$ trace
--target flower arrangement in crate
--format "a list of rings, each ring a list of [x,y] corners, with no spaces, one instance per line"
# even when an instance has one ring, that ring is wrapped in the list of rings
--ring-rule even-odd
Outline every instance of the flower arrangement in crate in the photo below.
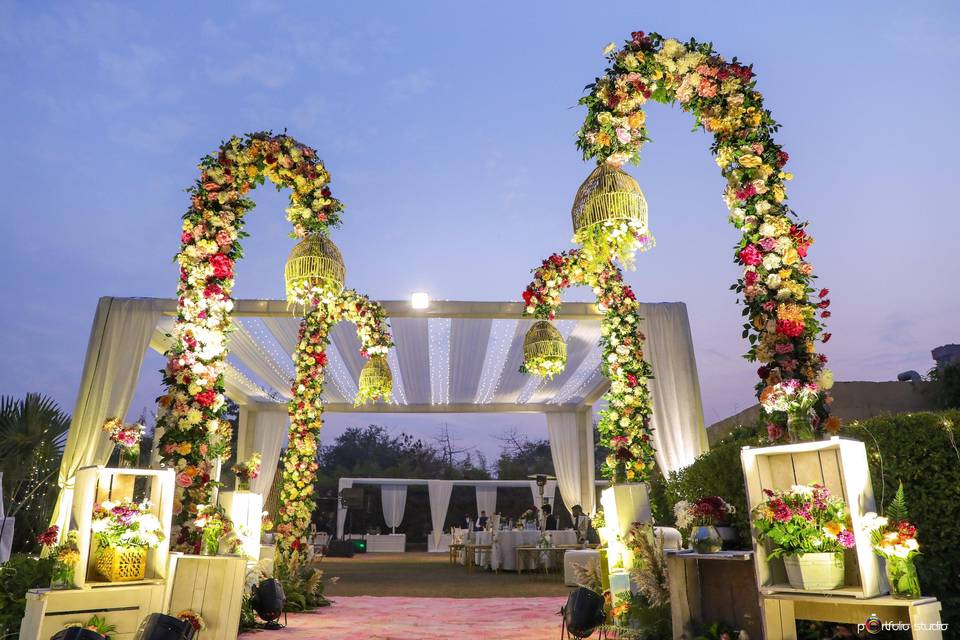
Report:
[[[141,580],[145,577],[147,549],[157,548],[164,538],[160,521],[150,510],[152,505],[147,501],[137,502],[127,497],[120,501],[104,501],[95,506],[92,522],[92,531],[98,544],[95,562],[96,569],[103,577],[112,582]]]
[[[79,549],[78,534],[76,530],[68,531],[62,540],[58,542],[59,532],[59,526],[53,525],[37,536],[37,541],[45,547],[50,547],[50,556],[54,562],[51,574],[51,589],[69,589],[76,588],[75,581],[76,566],[80,556]]]
[[[894,498],[887,508],[885,517],[870,512],[866,514],[863,526],[865,532],[870,535],[874,552],[885,561],[886,574],[892,595],[897,598],[914,599],[921,597],[919,580],[913,559],[920,553],[916,527],[910,522],[902,483],[900,483]]]
[[[109,439],[116,445],[119,451],[119,462],[121,468],[134,468],[138,464],[140,455],[140,444],[144,431],[144,425],[137,423],[126,424],[118,418],[114,417],[105,421],[102,427],[103,431],[108,434]]]
[[[232,469],[236,477],[236,490],[241,491],[248,491],[250,487],[250,482],[258,477],[261,471],[262,461],[262,455],[258,452],[254,452],[247,460],[236,463]]]
[[[199,505],[195,523],[195,527],[201,531],[199,554],[211,556],[219,555],[221,543],[225,544],[229,553],[234,552],[240,545],[239,539],[235,535],[233,522],[220,507],[212,505]]]
[[[769,561],[782,556],[790,587],[806,590],[832,590],[844,586],[844,550],[854,547],[855,541],[845,503],[841,498],[833,497],[824,485],[795,485],[784,491],[763,490],[768,499],[753,508],[752,519],[758,540],[769,543],[773,548],[768,557]]]
[[[736,535],[729,526],[730,519],[736,512],[736,508],[717,495],[701,498],[691,504],[687,501],[680,501],[675,504],[674,511],[677,527],[684,535],[689,537],[692,548],[699,553],[716,553],[722,549],[725,541],[735,541]],[[720,528],[726,529],[726,537],[721,533]]]

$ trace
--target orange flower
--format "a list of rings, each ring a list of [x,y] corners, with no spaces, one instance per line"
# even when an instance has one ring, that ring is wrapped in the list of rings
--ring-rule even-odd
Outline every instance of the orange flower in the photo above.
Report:
[[[826,419],[825,426],[826,430],[832,434],[838,433],[841,427],[842,423],[841,419],[836,416],[831,416]]]

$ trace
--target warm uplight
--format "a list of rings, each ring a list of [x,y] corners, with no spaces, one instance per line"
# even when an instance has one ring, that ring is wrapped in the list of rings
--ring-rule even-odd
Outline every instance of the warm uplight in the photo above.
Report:
[[[424,309],[428,308],[429,304],[429,295],[424,292],[417,292],[412,294],[411,299],[411,305],[413,309]]]

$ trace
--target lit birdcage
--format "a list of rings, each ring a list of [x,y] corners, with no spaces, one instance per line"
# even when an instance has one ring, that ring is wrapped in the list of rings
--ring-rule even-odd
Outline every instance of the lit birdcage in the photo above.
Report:
[[[345,267],[340,251],[330,239],[321,235],[314,235],[303,239],[292,250],[287,260],[285,268],[286,296],[289,302],[304,303],[319,294],[338,294],[344,289]]]

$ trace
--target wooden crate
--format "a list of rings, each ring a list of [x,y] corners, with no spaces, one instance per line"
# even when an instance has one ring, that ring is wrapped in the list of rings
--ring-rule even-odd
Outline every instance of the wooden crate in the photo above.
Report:
[[[102,466],[83,467],[78,470],[72,508],[78,531],[80,556],[75,582],[78,587],[93,587],[123,584],[162,584],[167,573],[174,494],[174,471],[170,469],[159,470],[106,468]],[[152,513],[160,520],[165,539],[157,548],[148,550],[146,574],[143,581],[121,583],[113,583],[105,580],[95,569],[97,544],[91,530],[94,506],[104,500],[118,501],[124,498],[150,499]]]
[[[793,485],[821,484],[827,487],[832,495],[842,497],[849,510],[857,545],[845,553],[846,580],[841,589],[819,592],[827,595],[868,598],[887,593],[888,589],[879,559],[873,552],[869,535],[862,532],[863,515],[876,509],[864,443],[858,441],[834,437],[827,440],[760,448],[746,447],[740,452],[750,510],[765,500],[763,489],[780,490],[788,489]],[[758,586],[761,593],[809,593],[789,586],[782,560],[767,561],[769,550],[765,544],[758,543],[755,529],[752,534]]]
[[[25,614],[21,624],[19,638],[23,640],[46,640],[69,624],[78,622],[85,623],[94,615],[98,615],[117,627],[117,632],[111,635],[111,640],[132,640],[143,619],[151,613],[162,611],[164,588],[161,584],[146,584],[136,585],[122,584],[105,588],[93,588],[70,590],[59,590],[35,589],[27,592]]]
[[[201,615],[208,627],[195,636],[194,640],[235,640],[238,630],[247,566],[247,558],[239,555],[221,556],[201,556],[170,553],[170,579],[168,585],[164,610],[174,616],[184,610],[191,610]]]

